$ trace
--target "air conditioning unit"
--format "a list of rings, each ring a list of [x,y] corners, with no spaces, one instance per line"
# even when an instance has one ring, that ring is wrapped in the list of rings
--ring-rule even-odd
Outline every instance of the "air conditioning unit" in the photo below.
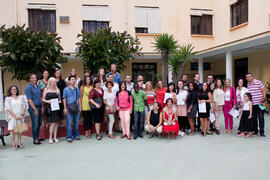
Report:
[[[60,16],[60,23],[69,23],[69,16]]]

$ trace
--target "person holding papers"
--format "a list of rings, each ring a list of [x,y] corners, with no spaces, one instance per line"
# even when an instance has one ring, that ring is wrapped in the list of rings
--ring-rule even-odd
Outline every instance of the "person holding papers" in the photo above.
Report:
[[[178,121],[180,128],[179,135],[184,135],[185,131],[188,127],[188,123],[187,112],[186,100],[188,93],[185,89],[184,91],[184,85],[182,81],[180,81],[178,82],[177,95],[177,111]]]
[[[200,119],[202,129],[201,134],[203,136],[205,136],[207,134],[213,134],[209,131],[208,127],[209,123],[210,111],[210,103],[212,103],[213,99],[211,92],[209,91],[209,87],[207,83],[205,81],[202,86],[202,88],[199,92],[198,99],[198,108],[199,110],[198,115]]]
[[[62,103],[61,100],[60,90],[58,89],[56,79],[52,77],[51,76],[48,81],[47,87],[44,89],[42,101],[44,102],[44,107],[43,107],[46,120],[47,123],[50,124],[49,133],[49,143],[51,144],[59,142],[57,139],[57,133],[58,123],[61,119],[60,108],[59,103]],[[53,137],[54,134],[54,139]]]
[[[232,108],[236,109],[236,103],[237,101],[235,88],[233,87],[231,87],[231,83],[230,79],[227,79],[225,83],[224,91],[225,95],[224,97],[225,103],[223,107],[224,118],[225,122],[225,129],[224,133],[232,133],[233,125],[233,118],[231,114],[229,113],[232,109]],[[229,127],[229,132],[228,130]]]

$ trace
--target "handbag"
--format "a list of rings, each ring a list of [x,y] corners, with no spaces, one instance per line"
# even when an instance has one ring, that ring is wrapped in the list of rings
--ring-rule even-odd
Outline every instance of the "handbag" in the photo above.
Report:
[[[101,108],[103,104],[103,102],[102,98],[94,98],[96,99],[92,99],[94,100],[96,104],[100,105]],[[95,109],[97,107],[95,105],[90,102],[89,101],[89,105],[91,109]]]
[[[116,109],[114,108],[108,108],[110,109],[106,109],[106,113],[107,115],[110,114],[115,114],[116,113]]]
[[[17,122],[14,128],[14,134],[20,134],[24,132],[28,131],[28,127],[26,123],[22,120],[22,122],[18,124]]]
[[[76,101],[72,103],[67,105],[67,108],[70,114],[74,114],[79,112],[79,108],[77,104],[77,87],[76,90]]]
[[[51,113],[51,107],[49,105],[45,104],[45,106],[44,111],[45,115],[50,115]]]

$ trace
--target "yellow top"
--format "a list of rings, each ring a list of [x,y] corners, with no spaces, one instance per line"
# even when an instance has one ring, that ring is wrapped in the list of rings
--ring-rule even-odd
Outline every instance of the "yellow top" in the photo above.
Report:
[[[89,88],[86,86],[83,87],[82,98],[82,111],[86,111],[91,110],[90,106],[89,105],[89,94],[92,89],[92,86],[89,87]]]

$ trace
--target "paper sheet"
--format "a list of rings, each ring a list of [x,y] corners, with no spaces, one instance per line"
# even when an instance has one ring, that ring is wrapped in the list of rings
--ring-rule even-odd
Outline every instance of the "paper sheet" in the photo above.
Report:
[[[56,98],[54,99],[52,99],[50,100],[51,110],[52,111],[60,110],[59,103],[58,99]]]
[[[165,103],[167,102],[165,101],[169,98],[172,98],[172,94],[168,93],[165,93],[164,102]]]
[[[177,105],[185,105],[185,103],[183,99],[184,98],[178,97],[177,98]]]
[[[199,113],[206,113],[207,112],[206,109],[206,102],[201,102],[203,103],[199,103]]]
[[[237,118],[239,115],[239,111],[235,109],[230,109],[232,110],[228,113],[231,115],[235,118]]]
[[[210,112],[210,117],[209,118],[211,123],[212,123],[216,120],[215,119],[214,113]]]

